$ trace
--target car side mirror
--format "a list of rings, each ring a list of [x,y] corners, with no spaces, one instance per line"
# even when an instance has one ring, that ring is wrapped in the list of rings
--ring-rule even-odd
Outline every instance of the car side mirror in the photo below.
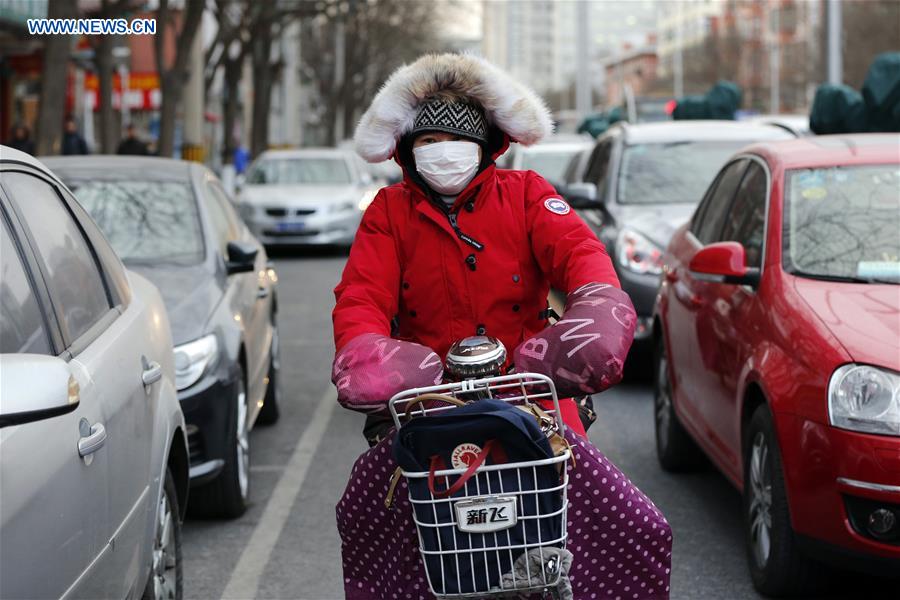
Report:
[[[599,208],[603,205],[599,200],[597,187],[594,183],[584,182],[577,182],[566,185],[566,198],[571,206],[578,209]]]
[[[258,248],[254,245],[248,242],[238,241],[232,241],[227,244],[227,253],[226,268],[228,275],[239,273],[251,272],[255,270],[255,262],[258,252]]]
[[[691,259],[689,265],[690,272],[698,278],[713,281],[754,287],[759,284],[760,276],[759,269],[746,267],[746,253],[744,248],[740,243],[732,241],[726,241],[709,244],[700,249]]]
[[[70,413],[78,407],[80,401],[78,384],[72,375],[66,362],[58,357],[33,354],[0,354],[0,427],[24,424]]]

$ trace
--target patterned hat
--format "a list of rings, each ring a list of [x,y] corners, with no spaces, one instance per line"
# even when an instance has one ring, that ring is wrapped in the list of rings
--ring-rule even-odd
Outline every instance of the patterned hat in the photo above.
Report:
[[[474,104],[463,102],[454,102],[438,99],[433,99],[425,102],[419,106],[410,135],[414,136],[425,131],[439,131],[459,135],[483,143],[487,143],[487,124],[482,109]]]

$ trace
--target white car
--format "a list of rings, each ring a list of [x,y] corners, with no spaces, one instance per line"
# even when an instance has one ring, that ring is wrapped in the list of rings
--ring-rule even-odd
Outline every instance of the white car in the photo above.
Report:
[[[249,168],[238,195],[238,205],[242,217],[257,239],[266,245],[333,245],[347,247],[352,243],[363,212],[377,192],[377,187],[370,174],[362,169],[350,150],[330,148],[308,148],[297,150],[276,150],[264,152]]]
[[[558,188],[564,183],[566,169],[573,158],[580,152],[592,147],[593,141],[590,137],[570,135],[557,135],[542,143],[528,147],[517,144],[512,144],[509,150],[497,160],[497,166],[502,169],[525,170],[531,170],[536,172],[549,182]]]
[[[38,161],[24,153],[0,145],[0,447],[0,598],[181,598],[182,571],[180,529],[188,494],[188,449],[183,415],[177,398],[171,333],[163,301],[157,289],[142,277],[125,269],[98,228],[59,180]]]

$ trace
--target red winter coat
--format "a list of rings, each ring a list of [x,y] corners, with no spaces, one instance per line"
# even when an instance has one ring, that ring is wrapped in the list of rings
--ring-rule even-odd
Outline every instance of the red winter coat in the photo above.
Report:
[[[459,231],[485,246],[480,251],[460,238],[445,213],[431,202],[419,186],[406,176],[403,182],[382,189],[365,212],[339,285],[335,288],[336,304],[333,313],[335,342],[338,351],[356,336],[367,333],[391,335],[391,321],[396,315],[399,325],[394,337],[428,346],[443,358],[453,342],[472,335],[485,334],[499,338],[510,352],[548,324],[541,312],[545,310],[550,286],[567,293],[589,282],[619,283],[604,246],[580,218],[562,202],[553,187],[533,171],[498,170],[493,164],[480,173],[458,197],[450,212],[457,217]]]

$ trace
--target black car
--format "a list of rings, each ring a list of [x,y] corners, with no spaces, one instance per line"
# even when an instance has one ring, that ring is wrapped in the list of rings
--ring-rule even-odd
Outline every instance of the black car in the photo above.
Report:
[[[570,165],[569,178],[581,173],[581,182],[569,183],[563,189],[564,194],[605,245],[612,259],[623,289],[632,299],[638,318],[629,367],[648,368],[653,307],[659,284],[663,253],[675,229],[687,221],[717,172],[739,148],[757,141],[789,139],[795,136],[777,126],[727,121],[679,121],[639,124],[617,123],[598,139],[588,158],[576,157]]]
[[[234,517],[245,512],[249,494],[249,432],[255,423],[274,423],[278,417],[278,353],[276,277],[263,248],[238,217],[218,179],[206,167],[192,162],[146,157],[91,156],[45,158],[45,163],[64,181],[101,228],[126,266],[146,277],[159,288],[167,308],[175,347],[176,385],[187,425],[190,455],[190,511],[196,515]]]

